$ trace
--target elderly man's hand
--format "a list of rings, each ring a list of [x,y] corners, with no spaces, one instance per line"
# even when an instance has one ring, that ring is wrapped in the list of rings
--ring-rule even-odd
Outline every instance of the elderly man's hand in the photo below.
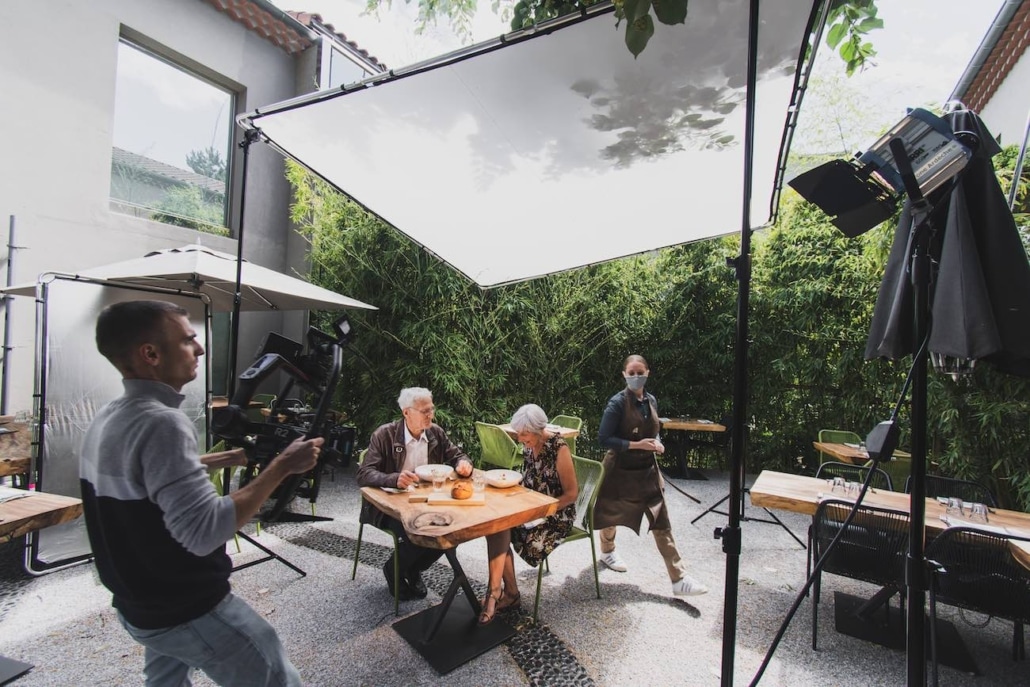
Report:
[[[457,464],[455,470],[460,477],[467,477],[471,475],[473,471],[473,465],[469,460],[461,459]]]
[[[398,475],[397,484],[397,489],[407,489],[410,485],[419,483],[420,479],[416,473],[412,471],[403,471]]]

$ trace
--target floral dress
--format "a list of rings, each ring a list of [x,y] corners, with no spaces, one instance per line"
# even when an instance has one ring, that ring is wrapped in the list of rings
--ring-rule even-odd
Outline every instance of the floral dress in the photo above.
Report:
[[[516,553],[530,565],[538,566],[563,539],[569,534],[574,523],[576,510],[574,502],[556,512],[539,525],[529,530],[521,526],[513,528],[511,532],[512,545]],[[534,456],[528,448],[524,450],[524,474],[522,483],[525,487],[556,498],[560,497],[563,493],[557,466],[558,450],[567,444],[560,436],[555,435],[546,439],[540,453]]]

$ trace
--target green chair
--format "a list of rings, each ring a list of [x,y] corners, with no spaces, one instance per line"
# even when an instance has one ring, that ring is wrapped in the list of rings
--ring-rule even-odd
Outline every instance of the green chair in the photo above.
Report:
[[[578,432],[582,426],[582,419],[578,417],[565,415],[558,415],[551,419],[551,423],[561,427],[573,429]],[[576,437],[566,439],[566,442],[572,454],[576,455]]]
[[[477,466],[481,468],[485,464],[500,468],[515,469],[521,467],[523,460],[522,448],[498,425],[480,422],[476,422],[475,426],[481,445],[481,454]]]
[[[394,605],[395,615],[399,615],[400,572],[399,569],[399,559],[396,553],[398,542],[397,534],[387,529],[377,528],[391,536],[393,542],[394,552]],[[363,530],[365,523],[359,521],[359,529],[355,551],[352,572],[352,580],[356,579],[356,573],[362,540]],[[358,456],[358,467],[362,464],[368,449],[362,449]],[[363,503],[363,497],[359,497],[359,503]]]
[[[264,409],[270,408],[272,403],[276,400],[276,394],[255,394],[252,398],[252,403],[260,403],[260,406],[249,407],[245,410],[248,420],[251,422],[261,423],[267,421],[267,418],[260,412]]]
[[[861,444],[862,438],[856,433],[851,431],[843,430],[821,429],[818,434],[818,441],[822,443],[837,443],[842,444],[846,443]],[[829,454],[820,451],[820,464],[830,461],[837,461],[837,458]]]
[[[576,503],[576,513],[582,517],[581,527],[574,526],[568,535],[558,545],[586,538],[590,540],[596,593],[599,600],[601,596],[597,566],[596,544],[593,536],[594,532],[593,521],[594,508],[600,486],[604,477],[604,471],[602,463],[573,455],[573,459],[578,487]],[[543,569],[547,563],[546,559],[539,564],[534,609],[534,621],[537,620],[540,600]]]

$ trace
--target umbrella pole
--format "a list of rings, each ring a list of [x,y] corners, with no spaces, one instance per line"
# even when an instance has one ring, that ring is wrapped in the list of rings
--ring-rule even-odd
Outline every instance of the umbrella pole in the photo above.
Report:
[[[246,205],[246,198],[247,178],[250,148],[252,143],[259,138],[260,132],[254,128],[244,131],[244,138],[239,144],[243,151],[243,162],[241,176],[241,183],[239,225],[237,229],[237,256],[235,289],[231,322],[231,333],[229,347],[229,363],[228,367],[229,377],[227,381],[228,391],[227,396],[231,399],[235,392],[237,376],[237,363],[239,339],[239,321],[241,306],[241,296],[244,226],[244,216]]]

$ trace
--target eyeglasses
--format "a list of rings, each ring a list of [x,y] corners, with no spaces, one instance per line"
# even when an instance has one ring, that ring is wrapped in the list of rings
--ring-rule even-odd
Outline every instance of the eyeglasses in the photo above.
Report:
[[[417,409],[413,407],[409,408],[412,410],[420,413],[424,416],[429,417],[435,413],[435,409],[434,405],[424,409]]]

